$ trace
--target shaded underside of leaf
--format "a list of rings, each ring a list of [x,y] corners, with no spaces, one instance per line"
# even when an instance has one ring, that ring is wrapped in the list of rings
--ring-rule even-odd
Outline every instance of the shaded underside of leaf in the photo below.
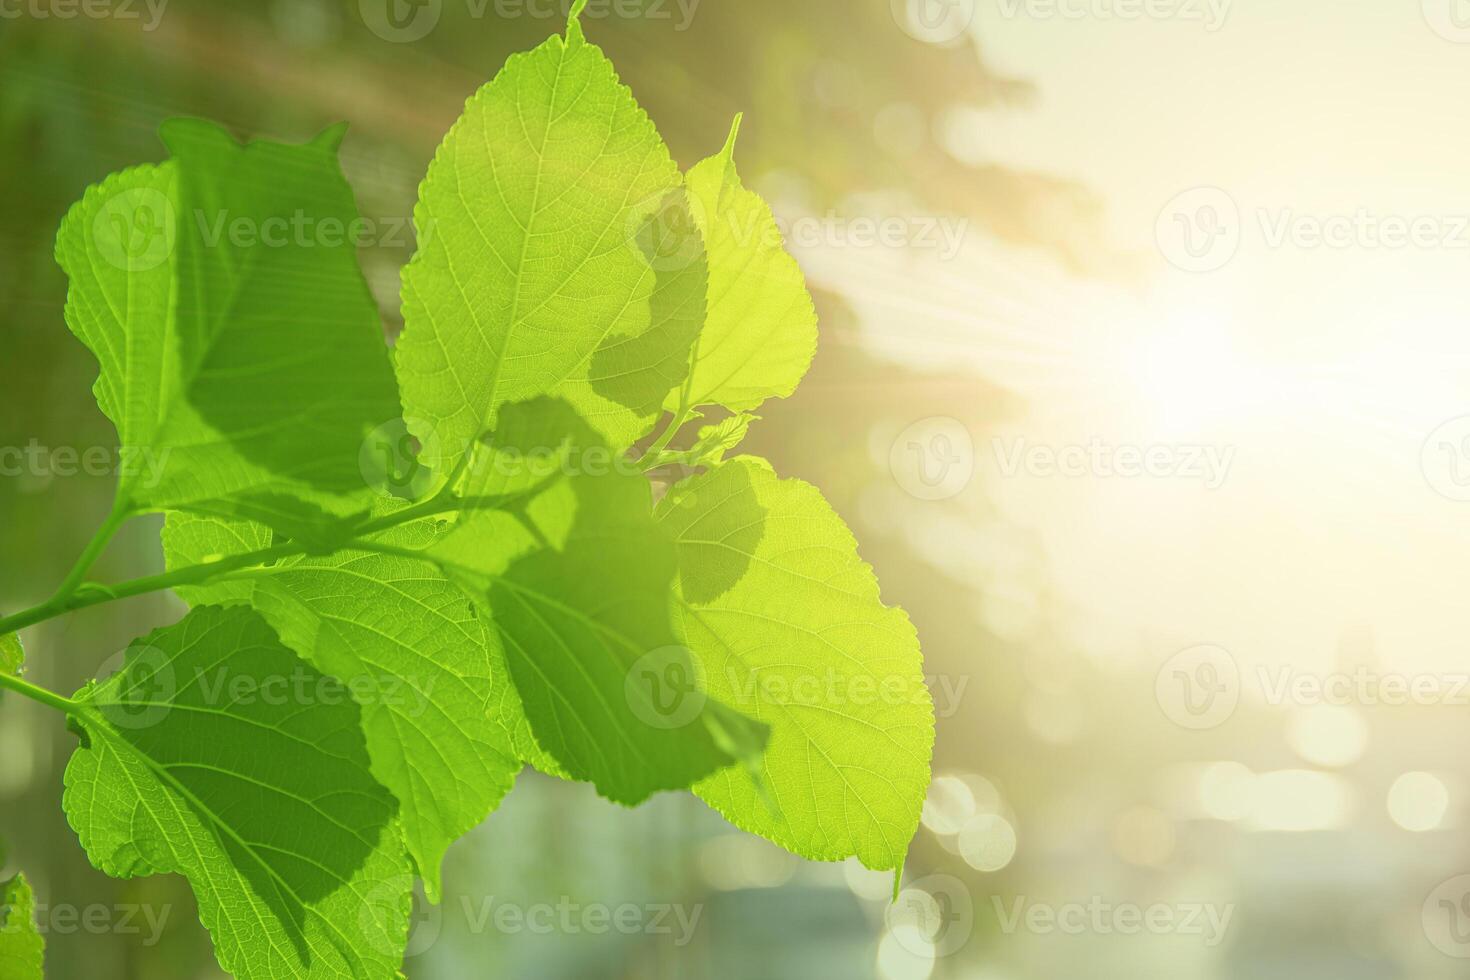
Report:
[[[520,764],[526,725],[497,642],[471,599],[428,562],[359,550],[347,550],[326,556],[287,559],[241,580],[188,589],[186,595],[194,602],[249,603],[265,617],[287,645],[320,670],[342,680],[359,704],[374,776],[400,800],[399,822],[431,899],[438,899],[442,857],[450,844],[485,819],[511,788]],[[266,532],[258,525],[170,515],[165,535],[171,564],[190,565],[226,546],[225,554],[254,550]],[[428,549],[441,534],[434,520],[422,520],[376,536],[374,542],[409,551]]]
[[[358,709],[333,680],[323,676],[286,649],[263,619],[249,609],[196,608],[180,623],[132,644],[120,672],[78,693],[84,742],[66,767],[64,809],[94,865],[118,878],[179,872],[189,878],[222,967],[241,978],[396,978],[406,938],[412,876],[395,818],[396,801],[371,775]]]
[[[357,508],[366,489],[357,458],[366,433],[400,414],[396,387],[375,306],[356,263],[355,244],[345,232],[358,217],[353,198],[335,158],[340,128],[301,146],[257,141],[243,147],[218,126],[182,118],[165,124],[162,135],[174,159],[117,173],[87,191],[62,222],[55,255],[70,279],[66,322],[99,360],[96,400],[115,425],[125,453],[117,494],[123,509],[144,510],[258,502],[256,517],[294,508],[299,500],[338,514]]]

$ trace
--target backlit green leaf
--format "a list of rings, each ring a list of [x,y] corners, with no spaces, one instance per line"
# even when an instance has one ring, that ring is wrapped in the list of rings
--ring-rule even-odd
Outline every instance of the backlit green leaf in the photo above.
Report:
[[[133,511],[184,507],[269,520],[283,512],[299,524],[324,510],[342,514],[361,505],[353,496],[367,492],[358,454],[366,433],[400,414],[395,385],[374,302],[356,265],[355,247],[345,230],[358,215],[335,158],[340,127],[300,147],[260,141],[243,146],[213,124],[183,118],[165,124],[162,135],[174,158],[163,164],[126,170],[89,189],[61,224],[56,256],[71,280],[65,319],[101,363],[94,394],[125,446],[117,493],[120,506]]]
[[[0,980],[43,980],[44,941],[37,929],[34,917],[34,897],[28,882],[22,874],[0,884]]]
[[[810,366],[817,344],[817,318],[800,266],[784,249],[781,233],[769,206],[755,193],[744,187],[735,166],[734,149],[740,121],[738,117],[723,152],[696,165],[686,177],[693,212],[703,234],[709,265],[708,316],[694,347],[693,368],[683,389],[670,394],[665,405],[670,409],[718,404],[737,412],[750,411],[769,398],[790,396]]]
[[[689,223],[678,170],[654,127],[598,48],[586,42],[574,18],[565,37],[553,37],[531,52],[512,56],[494,80],[475,94],[439,149],[421,188],[414,219],[425,243],[403,273],[404,330],[396,352],[407,417],[423,421],[425,446],[451,469],[494,423],[502,405],[544,394],[556,394],[572,405],[615,449],[628,446],[652,426],[666,392],[686,377],[689,348],[704,316],[706,268],[696,235],[676,257],[660,254],[661,222]]]
[[[686,641],[702,662],[710,695],[771,726],[771,733],[761,767],[774,807],[742,771],[731,769],[699,782],[694,792],[738,826],[768,838],[807,858],[836,861],[854,855],[873,869],[897,869],[915,832],[928,781],[935,722],[915,631],[903,610],[883,605],[872,570],[858,556],[852,535],[815,488],[799,481],[779,479],[764,461],[742,456],[676,487],[659,507],[659,522],[678,542],[680,571],[679,627]]]
[[[517,741],[529,735],[496,638],[487,628],[472,601],[431,565],[399,556],[349,550],[322,557],[288,558],[239,580],[184,590],[192,602],[249,603],[267,619],[287,645],[320,670],[342,680],[359,704],[374,776],[401,801],[400,819],[409,850],[425,879],[430,898],[438,898],[441,860],[448,845],[485,819],[510,789],[521,764]],[[170,562],[180,567],[198,563],[210,555],[256,550],[265,534],[260,526],[171,515],[164,535]],[[435,521],[425,519],[377,536],[374,542],[408,550],[428,549],[440,535]]]
[[[371,775],[358,709],[339,682],[322,675],[284,648],[265,621],[249,609],[200,608],[179,623],[132,644],[118,674],[80,691],[77,724],[84,740],[66,768],[64,807],[93,864],[116,878],[175,873],[188,877],[221,966],[240,978],[396,978],[406,940],[412,881],[390,794]]]

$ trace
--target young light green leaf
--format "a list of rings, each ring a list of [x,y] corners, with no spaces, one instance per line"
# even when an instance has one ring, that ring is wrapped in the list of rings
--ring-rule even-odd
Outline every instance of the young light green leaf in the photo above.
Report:
[[[402,959],[411,902],[412,874],[396,822],[394,799],[371,775],[358,708],[332,678],[324,677],[285,648],[264,620],[248,609],[204,608],[130,646],[119,673],[79,691],[76,724],[83,741],[66,768],[64,809],[94,865],[116,878],[178,873],[189,878],[222,968],[246,980],[298,978],[395,978]]]
[[[694,214],[704,237],[709,267],[707,318],[695,344],[692,369],[683,387],[667,395],[667,409],[718,404],[737,412],[750,411],[769,398],[790,396],[806,373],[816,352],[818,319],[800,267],[785,250],[780,230],[768,205],[757,194],[743,187],[733,157],[740,120],[737,116],[724,151],[696,165],[686,177]]]
[[[439,898],[441,862],[448,845],[484,820],[511,788],[523,754],[532,753],[528,730],[497,641],[468,597],[426,561],[347,549],[327,556],[284,559],[242,581],[230,580],[185,590],[190,602],[248,603],[263,615],[287,645],[320,670],[342,680],[359,704],[374,776],[400,800],[399,818],[410,853],[423,875],[430,900]],[[166,554],[179,567],[195,564],[233,544],[224,554],[255,550],[266,533],[258,526],[171,515],[165,529]],[[409,551],[426,550],[442,535],[433,520],[421,520],[376,536],[372,543]]]
[[[728,417],[713,425],[701,427],[698,431],[696,443],[688,454],[690,466],[712,467],[723,461],[726,454],[738,447],[744,440],[752,423],[760,417],[749,413],[739,413]]]
[[[12,633],[0,636],[0,672],[16,676],[22,673],[25,660],[25,653],[18,634]]]
[[[425,242],[403,273],[404,328],[395,358],[408,416],[426,422],[425,445],[438,447],[440,468],[453,470],[477,439],[494,428],[501,405],[549,393],[569,402],[615,448],[625,448],[651,428],[667,390],[682,381],[688,369],[688,350],[704,316],[706,269],[698,234],[683,235],[674,254],[662,250],[661,223],[692,226],[676,166],[654,127],[600,50],[584,40],[574,17],[566,38],[553,37],[531,52],[512,56],[495,79],[476,93],[440,147],[422,185],[414,219]]]
[[[132,512],[170,508],[227,509],[266,521],[284,509],[299,522],[324,509],[339,514],[361,506],[356,495],[367,492],[358,454],[366,433],[400,414],[393,374],[374,303],[356,264],[355,246],[346,232],[358,214],[336,160],[340,127],[300,147],[259,141],[242,146],[216,125],[182,118],[165,124],[161,133],[174,159],[121,172],[90,188],[62,223],[55,254],[70,279],[66,322],[98,359],[97,402],[116,426],[125,451],[117,490],[119,506]]]
[[[44,941],[37,929],[34,917],[34,897],[28,882],[22,874],[0,884],[0,980],[43,980]]]
[[[589,466],[590,449],[600,447],[599,461],[607,460],[606,449],[564,403],[542,399],[507,407],[494,439],[496,478],[506,485],[533,484],[516,467],[538,467],[558,477],[518,509],[472,515],[432,550],[435,558],[458,582],[484,600],[503,641],[510,670],[538,743],[574,778],[590,781],[609,799],[631,806],[659,790],[681,788],[735,761],[752,736],[708,706],[688,652],[678,645],[669,621],[669,596],[675,568],[672,542],[653,522],[649,483],[627,464]],[[721,737],[715,721],[737,734],[734,741]]]
[[[676,487],[658,508],[659,522],[677,541],[680,566],[679,629],[702,663],[710,695],[772,726],[762,768],[775,808],[760,798],[758,788],[738,769],[719,773],[696,785],[695,792],[734,824],[814,860],[840,860],[854,855],[874,870],[899,867],[915,830],[928,783],[935,722],[915,631],[903,610],[883,605],[871,568],[858,557],[851,533],[814,487],[798,481],[780,480],[765,461],[741,456]]]

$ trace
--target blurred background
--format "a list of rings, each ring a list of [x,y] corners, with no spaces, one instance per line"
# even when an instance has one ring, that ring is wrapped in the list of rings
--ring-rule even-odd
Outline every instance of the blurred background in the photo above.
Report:
[[[745,177],[771,200],[818,297],[823,343],[797,396],[766,407],[749,444],[787,474],[817,483],[852,525],[885,590],[918,623],[939,718],[934,782],[896,903],[890,875],[804,862],[733,830],[695,799],[669,794],[634,812],[604,804],[590,790],[527,773],[504,807],[449,854],[444,905],[421,911],[405,972],[415,980],[480,977],[963,980],[1463,977],[1470,954],[1470,636],[1457,583],[1470,542],[1470,245],[1469,6],[1457,0],[1342,3],[1335,0],[593,0],[587,22],[686,167],[719,148],[735,111],[747,113],[738,154]],[[244,135],[300,140],[347,119],[344,167],[377,234],[361,255],[391,339],[417,181],[466,97],[515,52],[562,28],[566,0],[0,0],[0,446],[27,449],[0,477],[0,608],[19,609],[47,596],[108,510],[113,477],[67,464],[67,450],[113,446],[116,436],[87,395],[96,366],[62,324],[65,283],[50,254],[57,222],[88,184],[131,164],[162,158],[156,127],[175,114],[208,116]],[[53,978],[185,980],[219,977],[183,879],[110,880],[91,868],[59,814],[62,770],[74,739],[44,710],[10,697],[0,708],[0,839],[36,885]],[[71,691],[131,638],[181,615],[179,602],[156,596],[87,611],[30,631],[31,679]],[[115,543],[97,573],[120,580],[160,568],[157,528],[140,522]]]

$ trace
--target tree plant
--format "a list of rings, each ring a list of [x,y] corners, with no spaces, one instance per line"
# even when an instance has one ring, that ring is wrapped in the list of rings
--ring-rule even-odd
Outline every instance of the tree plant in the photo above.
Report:
[[[736,452],[763,401],[791,395],[811,362],[818,332],[812,301],[765,202],[743,186],[735,165],[738,117],[723,150],[681,174],[651,122],[579,24],[581,2],[562,35],[512,59],[469,101],[427,170],[414,217],[421,245],[401,276],[404,331],[390,352],[352,247],[355,202],[336,160],[340,126],[303,145],[237,141],[216,125],[184,118],[162,128],[170,159],[117,173],[90,188],[62,222],[55,255],[70,279],[65,322],[100,362],[94,393],[124,448],[113,510],[51,600],[0,620],[0,687],[59,710],[79,739],[65,774],[64,812],[93,864],[114,877],[178,873],[189,879],[222,968],[242,978],[391,977],[400,973],[416,880],[437,901],[445,849],[495,810],[524,766],[591,784],[607,799],[633,806],[659,791],[689,789],[737,826],[809,858],[900,871],[928,783],[934,721],[915,631],[903,611],[885,605],[849,531],[816,489]],[[25,681],[19,631],[80,608],[171,589],[192,605],[182,620],[132,642],[112,672],[68,697]],[[125,521],[162,513],[165,572],[115,585],[88,580],[91,568]],[[8,977],[40,975],[40,940],[30,926],[25,880],[7,882],[0,956]]]

